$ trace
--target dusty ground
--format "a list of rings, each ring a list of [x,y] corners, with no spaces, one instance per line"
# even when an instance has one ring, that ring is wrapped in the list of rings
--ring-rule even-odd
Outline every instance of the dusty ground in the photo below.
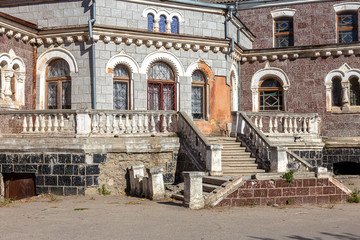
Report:
[[[266,240],[279,239],[297,239],[301,240],[316,239],[340,239],[351,240],[360,239],[360,204],[348,204],[293,207],[271,207],[217,208],[193,211],[182,207],[170,200],[161,202],[156,202],[123,196],[95,196],[59,197],[37,197],[27,200],[13,203],[4,207],[0,207],[0,218],[3,222],[0,226],[0,239],[88,239],[124,239],[128,240],[135,239],[143,240],[148,239],[189,239],[193,240],[224,239],[262,239]]]
[[[354,189],[356,189],[360,190],[360,176],[358,175],[335,175],[334,177],[346,186],[352,191],[354,191]]]

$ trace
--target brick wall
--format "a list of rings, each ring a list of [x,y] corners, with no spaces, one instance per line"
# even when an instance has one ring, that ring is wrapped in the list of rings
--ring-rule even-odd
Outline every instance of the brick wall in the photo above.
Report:
[[[358,56],[353,55],[351,56],[346,56],[322,58],[301,58],[294,60],[278,60],[270,62],[270,66],[282,69],[287,75],[289,79],[290,85],[289,89],[286,94],[286,112],[293,113],[318,113],[321,119],[320,125],[321,135],[332,137],[353,136],[360,136],[360,119],[357,114],[332,114],[326,111],[326,95],[325,78],[330,71],[337,69],[347,62],[353,68],[360,68]],[[247,62],[242,64],[241,69],[241,107],[242,111],[252,111],[252,103],[251,80],[253,75],[259,70],[265,68],[265,62]]]
[[[291,201],[291,204],[297,205],[302,204],[313,203],[322,204],[339,202],[348,200],[348,195],[328,179],[295,179],[293,183],[289,183],[284,180],[249,180],[221,201],[217,206],[230,206],[235,207],[257,205],[261,205],[263,206],[277,204],[284,205]]]
[[[337,43],[336,30],[336,14],[333,7],[334,4],[338,4],[344,2],[359,2],[356,0],[351,0],[347,1],[324,1],[316,3],[297,4],[291,5],[286,5],[275,7],[266,7],[239,11],[241,21],[255,34],[256,38],[252,48],[273,48],[273,19],[270,12],[277,9],[289,8],[297,10],[294,16],[294,45],[297,46],[311,45],[328,44],[332,44]]]

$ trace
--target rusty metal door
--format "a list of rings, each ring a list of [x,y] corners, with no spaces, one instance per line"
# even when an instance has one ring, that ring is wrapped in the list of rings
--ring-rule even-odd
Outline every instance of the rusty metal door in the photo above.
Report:
[[[35,174],[22,174],[12,173],[10,174],[4,174],[5,190],[5,197],[9,199],[16,200],[34,196],[36,195],[35,186]]]

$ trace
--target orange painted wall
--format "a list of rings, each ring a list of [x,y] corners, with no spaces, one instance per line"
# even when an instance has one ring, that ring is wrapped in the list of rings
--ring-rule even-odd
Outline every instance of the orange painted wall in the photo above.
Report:
[[[226,123],[231,122],[231,114],[230,91],[230,87],[226,83],[226,77],[215,76],[214,79],[209,81],[209,85],[210,91],[209,89],[210,103],[210,115],[208,121],[195,121],[196,126],[206,135],[219,135],[221,132],[221,130],[226,130]]]

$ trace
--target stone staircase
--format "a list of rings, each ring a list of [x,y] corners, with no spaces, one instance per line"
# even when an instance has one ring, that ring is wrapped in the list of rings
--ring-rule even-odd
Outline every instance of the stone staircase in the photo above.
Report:
[[[219,144],[223,146],[222,153],[222,164],[223,176],[240,176],[238,175],[246,176],[253,175],[259,173],[263,173],[266,171],[262,169],[258,169],[258,165],[255,162],[255,158],[250,156],[250,153],[245,151],[246,149],[245,147],[241,147],[241,142],[236,142],[236,138],[226,137],[207,137],[211,144]]]

